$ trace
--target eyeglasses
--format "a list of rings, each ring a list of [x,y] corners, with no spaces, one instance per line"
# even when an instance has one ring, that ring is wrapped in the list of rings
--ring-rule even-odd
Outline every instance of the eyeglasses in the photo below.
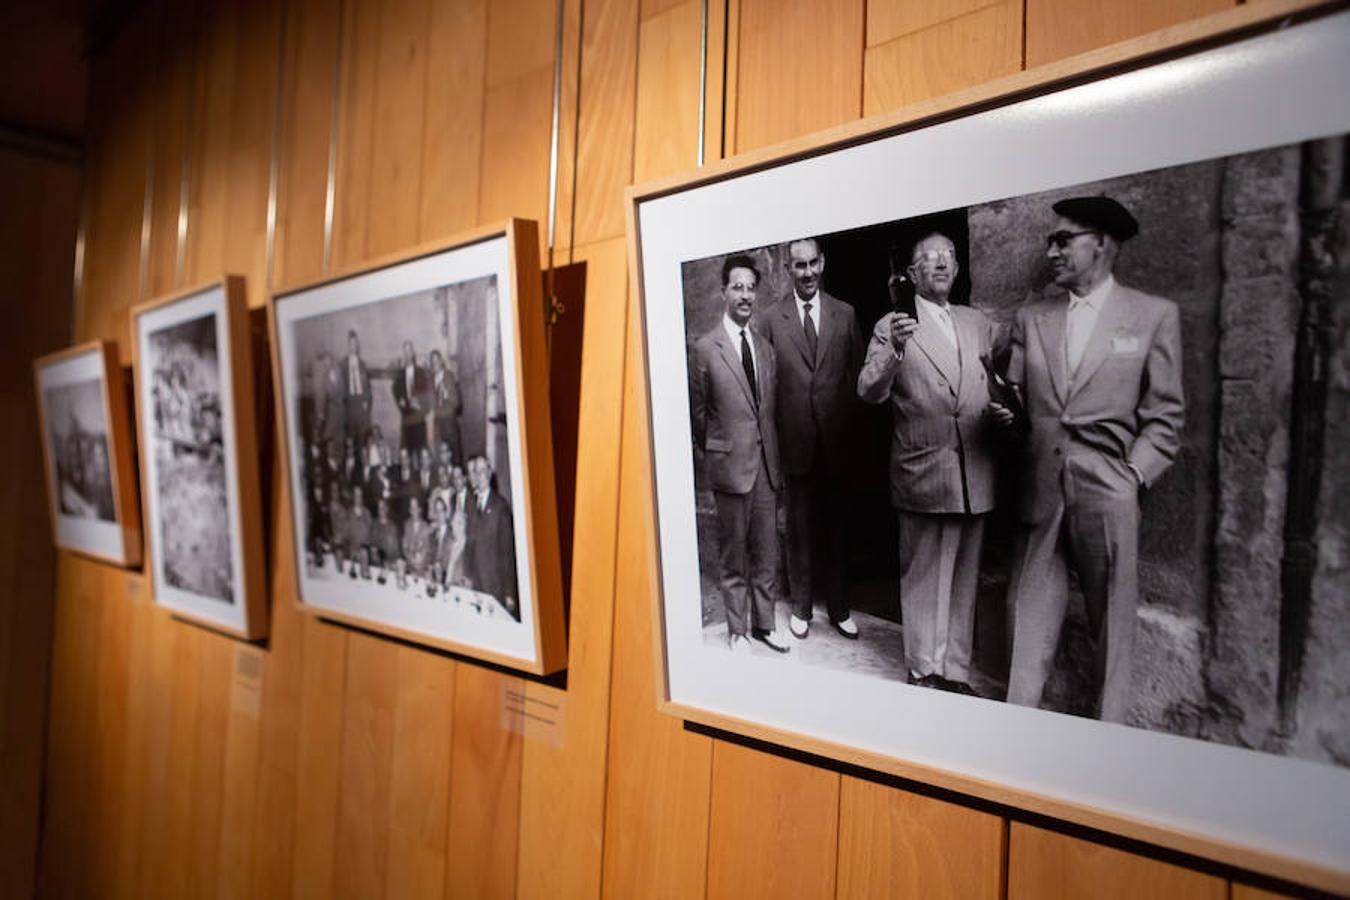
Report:
[[[955,261],[955,252],[951,249],[944,248],[939,250],[930,249],[914,254],[913,260],[913,264],[925,263],[932,266],[941,260],[949,264]]]
[[[1046,245],[1047,249],[1054,247],[1061,250],[1065,249],[1074,238],[1085,235],[1094,234],[1099,234],[1100,232],[1096,230],[1088,230],[1072,231],[1060,230],[1049,234],[1046,238]]]

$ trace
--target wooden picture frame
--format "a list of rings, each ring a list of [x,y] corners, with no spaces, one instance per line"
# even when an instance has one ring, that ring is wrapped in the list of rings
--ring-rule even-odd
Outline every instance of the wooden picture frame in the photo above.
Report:
[[[1350,17],[1338,3],[1274,2],[1240,8],[972,89],[627,189],[626,206],[632,285],[646,387],[642,409],[652,449],[652,608],[658,708],[682,719],[1340,893],[1350,889],[1350,770],[1320,758],[1314,762],[1173,734],[1112,724],[907,684],[917,673],[902,650],[885,677],[848,664],[800,660],[819,632],[834,638],[818,609],[800,641],[788,632],[786,604],[780,601],[768,637],[788,648],[781,654],[746,641],[745,654],[726,652],[732,628],[720,619],[720,534],[736,533],[715,502],[714,480],[703,453],[736,451],[725,432],[695,453],[694,403],[695,341],[721,328],[717,294],[739,270],[757,291],[771,266],[786,267],[793,243],[813,243],[823,260],[847,242],[903,225],[913,231],[896,252],[910,250],[960,212],[962,233],[946,261],[971,266],[969,210],[1042,197],[1049,226],[1051,200],[1099,192],[1101,185],[1350,133]],[[761,357],[780,345],[752,342],[755,361],[708,356],[700,367],[725,363],[728,384],[748,365],[764,378]],[[886,301],[886,249],[882,254],[877,292]],[[889,269],[895,278],[918,258],[906,255]],[[873,336],[869,321],[860,340],[890,340]],[[1005,309],[1013,322],[1019,297]]]
[[[305,612],[526,672],[546,675],[566,666],[566,643],[548,390],[548,366],[536,223],[513,219],[344,270],[319,281],[274,294],[268,302],[278,419],[292,517],[298,604]],[[442,463],[454,483],[448,493],[440,483]],[[357,435],[362,443],[361,462],[355,463]],[[405,344],[415,359],[404,365]]]
[[[141,561],[140,509],[137,503],[127,399],[127,381],[119,363],[116,345],[108,341],[92,341],[34,359],[33,367],[47,492],[51,511],[53,542],[59,548],[125,567],[136,567]],[[99,471],[97,497],[67,481],[53,446],[62,417],[90,432],[93,442],[86,442],[88,450],[105,462],[86,463]],[[97,441],[99,426],[103,427],[103,441]],[[63,432],[58,436],[63,440],[72,436]],[[83,457],[71,447],[70,455]],[[60,389],[61,396],[47,394]],[[108,484],[102,484],[105,469]],[[73,479],[83,481],[87,473]]]
[[[155,601],[173,615],[251,641],[268,634],[268,603],[252,345],[244,277],[226,274],[218,280],[138,304],[130,312],[148,567]]]

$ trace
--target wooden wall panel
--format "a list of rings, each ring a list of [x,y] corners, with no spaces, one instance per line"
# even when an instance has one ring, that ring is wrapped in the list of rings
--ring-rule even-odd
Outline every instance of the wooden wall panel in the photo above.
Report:
[[[840,810],[838,897],[842,900],[897,897],[999,900],[1003,887],[1005,822],[998,816],[845,775],[841,783]]]
[[[736,84],[737,100],[735,130],[730,146],[737,152],[744,152],[858,118],[862,109],[862,59],[865,12],[864,0],[826,0],[782,2],[775,0],[740,0]]]
[[[708,850],[708,898],[826,898],[834,896],[838,845],[840,776],[831,770],[731,743],[714,743]]]
[[[1026,64],[1030,68],[1186,21],[1236,5],[1235,0],[1141,0],[1129,3],[1095,3],[1090,0],[1026,0]]]
[[[1014,821],[1010,829],[1008,859],[1008,900],[1071,898],[1090,896],[1110,900],[1140,897],[1224,900],[1228,892],[1228,884],[1221,878]]]
[[[865,53],[864,86],[864,112],[868,115],[889,111],[913,102],[979,84],[1020,70],[1022,51],[1022,0],[1003,0],[955,17],[932,22],[925,18],[927,25],[868,48]],[[928,10],[947,4],[930,4],[916,8]],[[916,9],[915,5],[903,4],[900,8],[907,11]],[[873,4],[869,9],[879,5],[890,10],[890,4]]]
[[[814,0],[710,2],[708,121],[699,121],[700,0],[564,0],[557,259],[584,260],[588,276],[568,676],[550,685],[300,616],[295,610],[289,509],[274,447],[269,510],[272,636],[256,648],[168,618],[150,604],[145,577],[63,556],[58,563],[40,891],[45,896],[473,897],[960,896],[1227,892],[1225,880],[691,731],[656,710],[651,611],[652,507],[642,356],[623,239],[622,185],[692,168],[702,128],[709,158],[773,143],[990,78],[1198,14],[1207,0],[1117,8],[1084,0],[1028,0],[1007,0]],[[312,280],[331,269],[513,214],[546,221],[556,44],[556,0],[248,0],[240,5],[198,0],[143,5],[98,58],[87,211],[90,239],[76,335],[126,339],[126,308],[138,298],[232,268],[247,274],[255,308],[267,290]],[[558,706],[563,722],[554,730],[503,718],[506,690]],[[324,259],[330,140],[336,149],[331,261]],[[277,168],[276,226],[269,272],[267,214],[273,162]]]

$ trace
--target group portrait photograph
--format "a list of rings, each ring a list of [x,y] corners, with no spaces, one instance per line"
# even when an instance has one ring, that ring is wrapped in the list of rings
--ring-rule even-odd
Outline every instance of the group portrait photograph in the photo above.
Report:
[[[1281,364],[1295,356],[1310,253],[1345,236],[1320,223],[1306,185],[1318,172],[1318,146],[1311,141],[1072,185],[832,233],[804,234],[767,246],[739,248],[681,263],[699,589],[703,644],[736,655],[835,672],[1344,766],[1350,765],[1346,598],[1332,585],[1307,584],[1302,617],[1289,615],[1288,522],[1264,511],[1303,477],[1290,443],[1298,429],[1298,399]],[[1315,286],[1335,302],[1350,300],[1350,280],[1343,269],[1320,274]],[[1289,720],[1290,691],[1298,695],[1302,724]],[[1288,672],[1289,646],[1298,647],[1299,671]]]

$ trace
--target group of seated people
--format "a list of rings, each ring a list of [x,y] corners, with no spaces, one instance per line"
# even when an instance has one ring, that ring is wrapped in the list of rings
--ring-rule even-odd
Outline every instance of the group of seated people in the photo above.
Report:
[[[340,455],[336,441],[312,440],[305,445],[305,480],[308,545],[312,560],[321,567],[330,553],[340,573],[383,581],[390,570],[402,587],[410,577],[424,580],[430,593],[456,585],[492,595],[514,616],[518,617],[511,505],[495,490],[492,466],[484,456],[476,456],[459,466],[449,442],[412,451],[404,445],[395,463],[377,425],[373,425],[359,453],[354,440],[345,440]]]

